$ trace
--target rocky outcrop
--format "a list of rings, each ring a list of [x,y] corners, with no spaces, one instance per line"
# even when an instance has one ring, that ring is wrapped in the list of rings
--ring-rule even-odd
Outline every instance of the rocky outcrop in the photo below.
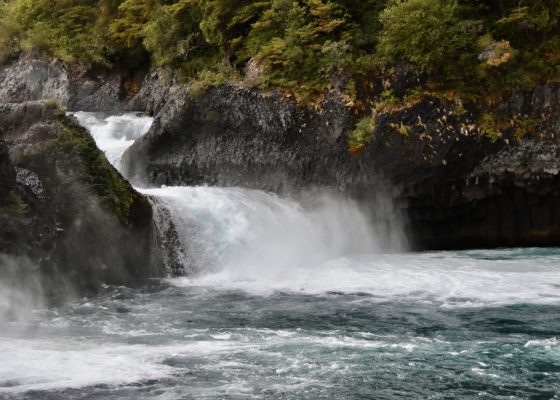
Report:
[[[114,71],[99,67],[93,68],[78,64],[67,66],[55,60],[46,61],[33,55],[24,54],[16,63],[0,68],[0,103],[19,103],[42,100],[55,99],[63,106],[72,111],[102,111],[107,112],[140,111],[155,115],[165,103],[167,97],[179,88],[177,81],[164,70],[147,71],[142,69],[135,71]]]
[[[427,132],[421,127],[413,127],[413,133],[429,134],[428,148],[434,150],[432,158],[426,153],[425,169],[412,180],[396,177],[396,182],[407,182],[397,199],[407,214],[407,226],[414,243],[420,248],[454,249],[459,248],[517,246],[556,246],[560,244],[560,177],[559,173],[560,159],[558,135],[560,131],[560,87],[542,86],[531,92],[519,92],[496,104],[494,108],[474,109],[461,116],[462,122],[450,119]],[[508,124],[500,127],[501,137],[493,143],[484,136],[483,128],[477,123],[482,115],[490,111]],[[405,110],[395,114],[395,121],[406,123]],[[406,166],[403,171],[422,171],[419,164],[416,170]],[[420,109],[416,109],[417,116],[426,114]],[[442,121],[442,114],[436,120]]]
[[[236,185],[279,191],[311,186],[328,186],[359,195],[365,189],[377,190],[388,184],[400,194],[410,185],[430,179],[435,182],[445,179],[446,175],[465,173],[475,166],[480,152],[495,147],[477,131],[456,135],[455,128],[460,124],[467,126],[470,117],[456,118],[439,99],[429,98],[398,112],[378,115],[372,142],[360,155],[353,155],[348,151],[347,134],[354,126],[356,120],[345,106],[335,97],[328,98],[318,110],[302,108],[278,94],[264,95],[256,90],[226,85],[212,89],[198,97],[176,97],[165,106],[157,117],[149,133],[134,144],[125,154],[124,161],[130,175],[157,185],[186,185],[197,184]],[[441,128],[444,118],[447,122],[445,129]]]
[[[131,147],[124,157],[129,173],[150,184],[182,185],[203,184],[243,186],[278,191],[286,191],[313,186],[325,186],[344,191],[366,202],[379,195],[391,199],[395,207],[390,212],[404,217],[407,232],[416,248],[433,249],[560,244],[560,223],[553,214],[557,204],[560,162],[555,152],[559,130],[559,89],[551,87],[538,88],[532,93],[519,92],[487,109],[475,104],[464,106],[430,96],[403,105],[379,108],[371,142],[360,154],[349,154],[346,135],[354,126],[356,119],[334,94],[318,110],[301,108],[278,94],[264,94],[252,89],[225,85],[193,98],[185,93],[177,94],[161,109],[150,132]],[[504,127],[488,117],[497,126],[485,126],[481,121],[490,110],[508,123]],[[527,121],[532,121],[529,137],[521,138]]]
[[[135,144],[126,154],[124,163],[128,166],[129,176],[147,173],[149,182],[157,184],[174,184],[191,185],[207,183],[217,185],[237,185],[279,191],[285,186],[320,185],[343,185],[353,178],[360,167],[359,161],[347,155],[344,133],[351,123],[347,109],[334,101],[325,103],[322,110],[317,112],[299,108],[293,103],[276,94],[264,96],[256,90],[243,89],[228,85],[210,90],[195,99],[183,92],[183,97],[176,96],[162,109],[149,133]]]
[[[152,211],[149,202],[131,187],[106,160],[87,131],[74,120],[67,117],[55,102],[33,102],[18,104],[0,104],[0,222],[0,253],[26,257],[38,265],[41,275],[49,288],[56,288],[68,283],[79,289],[97,290],[101,283],[132,284],[159,273],[151,270],[151,225]]]
[[[70,96],[70,83],[68,75],[65,68],[59,63],[55,62],[46,62],[30,57],[24,57],[14,64],[0,69],[0,103],[19,103],[36,100],[56,98],[62,104],[67,104]]]
[[[558,172],[560,165],[560,142],[532,138],[518,145],[505,146],[498,151],[483,158],[472,171],[442,182],[434,183],[431,188],[417,186],[406,195],[410,230],[414,233],[415,243],[422,248],[461,248],[515,246],[558,246],[560,242],[560,178]]]

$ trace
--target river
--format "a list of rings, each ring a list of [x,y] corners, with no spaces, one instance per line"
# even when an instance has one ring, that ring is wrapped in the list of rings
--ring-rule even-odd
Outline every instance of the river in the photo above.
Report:
[[[140,289],[106,286],[100,295],[71,301],[55,307],[31,306],[24,315],[0,326],[0,399],[512,399],[560,399],[560,249],[512,249],[406,253],[404,240],[387,252],[382,236],[358,204],[329,192],[288,198],[256,190],[207,187],[164,187],[139,189],[153,200],[158,230],[167,231],[171,223],[176,232],[176,253],[163,260],[172,273],[179,267],[186,276],[155,280]],[[90,130],[99,146],[118,169],[122,152],[150,128],[151,119],[138,114],[106,115],[87,113],[74,114]]]

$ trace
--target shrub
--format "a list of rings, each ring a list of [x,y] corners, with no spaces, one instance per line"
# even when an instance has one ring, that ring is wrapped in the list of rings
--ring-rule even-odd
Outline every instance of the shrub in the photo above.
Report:
[[[484,113],[481,117],[479,123],[486,137],[493,143],[500,139],[502,135],[497,126],[497,121],[495,115],[491,113]]]
[[[375,128],[375,119],[372,117],[367,117],[360,120],[356,125],[355,129],[348,134],[348,149],[350,154],[355,155],[359,154],[364,150],[365,146],[371,142]]]
[[[456,1],[438,0],[393,0],[381,14],[380,18],[383,25],[378,51],[388,60],[405,60],[415,64],[425,70],[433,71],[457,62],[463,53],[468,53],[472,48],[475,39],[466,29],[469,21],[463,21],[457,17],[458,5]]]

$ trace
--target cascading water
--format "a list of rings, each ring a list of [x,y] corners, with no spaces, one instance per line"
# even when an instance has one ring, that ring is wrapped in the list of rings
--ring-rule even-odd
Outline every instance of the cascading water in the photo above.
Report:
[[[281,199],[275,195],[263,192],[236,188],[180,187],[161,188],[142,191],[156,199],[155,208],[163,208],[157,215],[169,214],[177,230],[178,240],[184,252],[183,264],[191,276],[212,273],[220,271],[248,278],[269,276],[272,280],[294,273],[303,268],[313,268],[333,259],[352,254],[366,253],[376,250],[377,241],[367,219],[353,202],[325,194],[315,199],[314,209],[307,209],[293,200]]]
[[[121,170],[120,165],[122,156],[127,149],[133,144],[135,140],[144,135],[149,129],[153,122],[153,118],[137,113],[130,113],[116,116],[112,115],[108,116],[100,113],[80,112],[70,113],[77,118],[81,125],[87,127],[98,146],[105,154],[108,160],[117,170]]]
[[[354,254],[378,253],[389,240],[382,241],[369,220],[354,201],[329,193],[316,193],[309,199],[297,201],[283,198],[261,191],[235,188],[183,187],[164,187],[153,189],[136,188],[151,198],[155,214],[156,232],[160,261],[171,276],[184,275],[195,277],[218,271],[249,279],[253,276],[263,277],[267,276],[274,280],[300,270],[319,267],[328,261]],[[122,155],[133,142],[147,132],[152,122],[151,118],[137,114],[125,114],[118,116],[105,116],[93,113],[78,112],[73,114],[91,133],[99,147],[115,167],[119,170]]]
[[[160,245],[177,251],[162,253],[162,261],[175,273],[187,272],[187,277],[156,281],[144,288],[107,287],[101,295],[42,310],[34,301],[24,307],[33,310],[25,317],[0,320],[0,399],[419,399],[560,399],[560,249],[509,249],[486,251],[382,254],[386,232],[377,232],[355,202],[326,193],[292,200],[263,192],[236,188],[166,187],[141,190],[152,198],[155,207]],[[151,119],[135,114],[115,116],[76,113],[116,167],[125,148],[148,129]]]

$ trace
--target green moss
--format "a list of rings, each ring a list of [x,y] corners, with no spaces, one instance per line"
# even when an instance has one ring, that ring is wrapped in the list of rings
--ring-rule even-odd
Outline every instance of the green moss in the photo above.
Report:
[[[189,81],[189,95],[192,97],[196,97],[213,87],[216,87],[228,81],[235,81],[239,79],[239,76],[234,69],[224,67],[217,70],[212,70],[204,69],[198,73],[195,79]],[[187,77],[183,77],[183,81],[188,81]]]
[[[6,237],[10,239],[8,236],[20,231],[24,227],[30,223],[27,214],[27,206],[16,193],[11,192],[6,199],[2,199],[2,204],[0,207],[0,237]]]
[[[116,216],[123,224],[130,224],[131,210],[135,201],[139,200],[139,196],[131,188],[117,173],[97,147],[94,141],[86,132],[75,126],[67,120],[63,119],[57,122],[60,131],[56,138],[45,144],[39,151],[40,155],[53,158],[66,165],[76,164],[73,171],[58,171],[59,175],[64,173],[66,177],[77,177],[80,182],[100,196],[103,205]]]
[[[59,101],[57,99],[53,98],[48,100],[47,100],[46,104],[47,106],[51,111],[54,117],[60,118],[65,116],[67,111],[65,107],[61,105]]]
[[[524,117],[519,118],[514,121],[514,125],[515,127],[513,136],[516,141],[520,142],[528,135],[534,135],[536,132],[541,121],[539,118],[527,116],[522,116]]]
[[[387,112],[401,104],[402,102],[394,93],[391,89],[385,89],[380,95],[380,100],[376,102],[375,107],[378,112]]]

